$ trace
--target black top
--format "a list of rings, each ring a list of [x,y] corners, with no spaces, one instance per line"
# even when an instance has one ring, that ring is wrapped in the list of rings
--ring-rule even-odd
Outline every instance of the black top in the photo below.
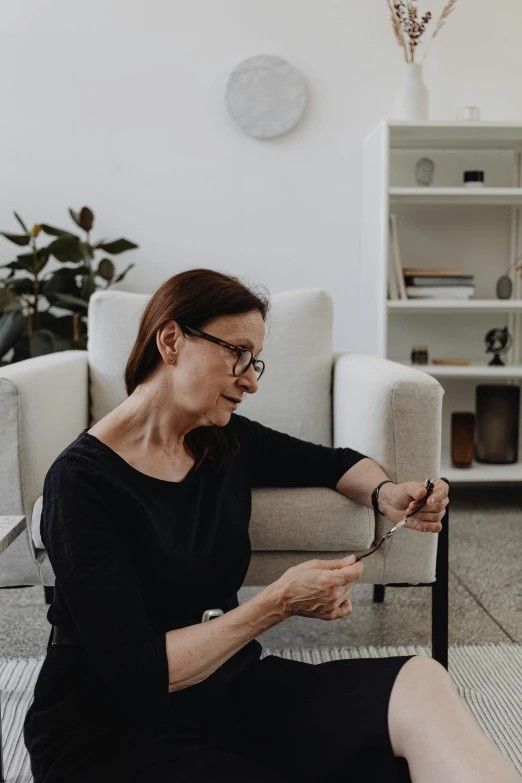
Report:
[[[366,455],[349,448],[332,448],[299,439],[233,413],[227,426],[236,431],[242,448],[219,471],[203,466],[194,471],[194,467],[180,483],[152,477],[136,469],[86,429],[54,461],[44,479],[41,536],[55,574],[55,595],[47,614],[49,623],[76,630],[96,679],[119,709],[144,714],[162,715],[179,695],[228,685],[249,663],[260,658],[262,647],[256,639],[249,642],[204,681],[169,694],[165,632],[187,624],[182,618],[200,618],[206,608],[238,606],[237,595],[249,566],[251,551],[248,529],[251,512],[251,488],[261,486],[283,487],[318,486],[334,488],[343,474]]]

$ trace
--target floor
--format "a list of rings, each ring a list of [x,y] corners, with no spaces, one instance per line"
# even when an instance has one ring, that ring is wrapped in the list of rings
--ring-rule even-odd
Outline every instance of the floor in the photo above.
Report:
[[[449,553],[450,574],[449,593],[449,644],[496,642],[522,642],[522,486],[518,484],[503,484],[474,487],[453,484],[451,489]],[[352,591],[353,612],[350,616],[330,622],[296,616],[270,629],[257,638],[269,648],[403,644],[431,644],[431,587],[386,588],[385,602],[373,604],[373,585],[355,584]],[[50,628],[46,616],[48,607],[45,603],[43,586],[0,590],[0,657],[23,657],[45,654]],[[244,603],[263,588],[242,588],[239,593],[239,602]]]

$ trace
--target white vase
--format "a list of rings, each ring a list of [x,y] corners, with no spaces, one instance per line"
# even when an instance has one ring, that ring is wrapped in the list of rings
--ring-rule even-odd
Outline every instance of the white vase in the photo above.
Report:
[[[422,77],[422,63],[404,63],[404,69],[403,80],[395,94],[394,109],[394,118],[408,120],[428,120],[428,91]]]

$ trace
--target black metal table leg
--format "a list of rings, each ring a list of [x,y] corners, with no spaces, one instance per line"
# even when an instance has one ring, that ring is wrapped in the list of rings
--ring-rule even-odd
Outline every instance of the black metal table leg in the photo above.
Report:
[[[449,588],[449,516],[450,503],[448,503],[445,514],[442,520],[442,529],[438,535],[438,542],[436,564],[436,580],[432,585],[432,657],[448,670],[449,623],[448,610]],[[448,480],[444,479],[449,485]]]
[[[378,584],[374,584],[373,589],[373,602],[379,602],[379,603],[384,601],[385,593],[385,585]]]

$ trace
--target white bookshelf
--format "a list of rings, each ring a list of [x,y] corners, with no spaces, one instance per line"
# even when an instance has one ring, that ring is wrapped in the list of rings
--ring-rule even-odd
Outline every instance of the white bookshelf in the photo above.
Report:
[[[522,481],[522,425],[519,440],[519,462],[508,466],[473,462],[469,468],[452,468],[450,457],[451,411],[474,410],[477,383],[522,383],[522,282],[512,269],[513,293],[510,300],[496,299],[495,283],[522,251],[522,123],[486,122],[414,122],[384,119],[365,139],[363,157],[363,191],[360,290],[364,292],[359,312],[361,352],[378,355],[431,374],[444,388],[442,424],[441,474],[456,483]],[[397,213],[402,265],[414,268],[455,268],[474,275],[475,293],[471,299],[388,300],[389,213]],[[484,337],[489,329],[507,326],[513,340],[509,351],[501,356],[504,367],[488,366],[494,354],[485,353]],[[435,161],[434,184],[422,188],[415,183],[415,163],[423,156]],[[462,186],[462,171],[472,169],[485,170],[485,186],[477,188]],[[428,344],[429,364],[411,365],[411,346]],[[469,360],[469,365],[438,365],[431,363],[432,358]]]
[[[400,311],[404,313],[440,312],[451,313],[482,313],[485,311],[506,313],[522,311],[522,300],[501,300],[497,299],[493,300],[480,300],[476,299],[462,300],[422,300],[410,299],[408,300],[397,300],[393,301],[387,300],[388,311]]]

